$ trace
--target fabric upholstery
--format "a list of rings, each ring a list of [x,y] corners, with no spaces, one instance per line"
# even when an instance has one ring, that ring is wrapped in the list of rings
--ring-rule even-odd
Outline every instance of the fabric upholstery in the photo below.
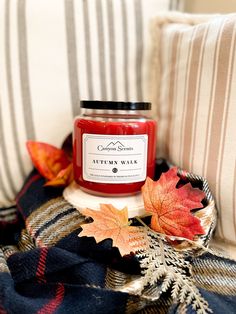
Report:
[[[7,206],[11,204],[25,177],[31,168],[31,164],[24,145],[27,139],[43,141],[56,145],[60,145],[64,138],[72,129],[73,117],[79,113],[79,99],[116,100],[150,100],[148,91],[151,42],[149,35],[149,23],[151,18],[159,12],[178,8],[182,1],[166,0],[149,0],[147,5],[147,0],[91,0],[87,1],[79,0],[42,0],[38,1],[30,0],[0,0],[0,139],[1,143],[0,152],[0,207]]]
[[[161,49],[156,51],[156,67],[156,80],[159,76],[160,84],[160,93],[155,96],[158,110],[159,130],[158,153],[181,167],[204,177],[208,180],[219,210],[219,216],[217,236],[223,239],[236,243],[236,111],[236,14],[217,16],[197,16],[181,14],[171,14],[156,19],[154,29],[155,39]],[[158,85],[157,80],[154,84],[154,88]]]

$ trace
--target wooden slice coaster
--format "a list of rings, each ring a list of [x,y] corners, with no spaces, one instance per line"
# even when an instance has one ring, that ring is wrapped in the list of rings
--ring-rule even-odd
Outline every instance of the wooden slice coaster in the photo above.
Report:
[[[141,193],[129,196],[121,197],[109,197],[97,196],[87,193],[80,189],[79,185],[73,182],[63,191],[63,197],[78,210],[86,208],[94,209],[95,210],[99,210],[101,204],[111,204],[118,209],[122,209],[127,206],[128,210],[128,217],[131,218],[137,216],[143,216],[145,213],[142,195]]]

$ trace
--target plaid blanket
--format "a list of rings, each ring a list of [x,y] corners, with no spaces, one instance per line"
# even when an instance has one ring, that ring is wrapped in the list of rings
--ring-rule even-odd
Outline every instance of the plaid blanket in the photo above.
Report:
[[[38,313],[42,314],[51,313],[118,313],[177,313],[178,307],[166,292],[157,301],[153,302],[142,297],[122,292],[117,289],[130,275],[140,274],[139,263],[134,256],[121,258],[117,249],[112,247],[110,239],[97,244],[93,238],[78,238],[80,230],[79,224],[84,221],[84,217],[62,197],[62,190],[43,187],[44,179],[34,170],[27,179],[17,198],[17,208],[0,209],[0,314],[7,313]],[[214,313],[235,313],[236,303],[236,262],[208,253],[192,260],[193,276],[196,284],[207,301]],[[191,314],[193,310],[189,307],[186,312]]]

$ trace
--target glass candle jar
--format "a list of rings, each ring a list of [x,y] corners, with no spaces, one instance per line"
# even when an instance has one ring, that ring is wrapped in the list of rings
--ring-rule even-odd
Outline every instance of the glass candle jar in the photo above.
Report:
[[[75,118],[73,140],[73,152],[74,174],[75,180],[80,186],[85,191],[93,194],[107,196],[120,196],[133,194],[139,192],[147,176],[153,178],[154,174],[156,151],[156,121],[148,117],[151,107],[151,103],[139,102],[81,101],[81,116]]]

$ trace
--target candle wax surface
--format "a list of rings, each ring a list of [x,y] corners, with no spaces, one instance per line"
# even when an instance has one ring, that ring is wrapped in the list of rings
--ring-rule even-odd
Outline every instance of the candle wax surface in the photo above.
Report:
[[[91,134],[112,135],[123,135],[142,135],[146,134],[148,136],[147,155],[147,177],[153,178],[154,174],[156,153],[156,138],[157,128],[156,121],[152,120],[139,120],[115,121],[103,121],[89,120],[81,118],[76,118],[74,126],[73,153],[74,173],[75,181],[87,192],[98,195],[117,196],[129,195],[140,192],[141,188],[145,182],[145,180],[141,182],[123,183],[98,183],[84,180],[83,175],[83,134]]]

